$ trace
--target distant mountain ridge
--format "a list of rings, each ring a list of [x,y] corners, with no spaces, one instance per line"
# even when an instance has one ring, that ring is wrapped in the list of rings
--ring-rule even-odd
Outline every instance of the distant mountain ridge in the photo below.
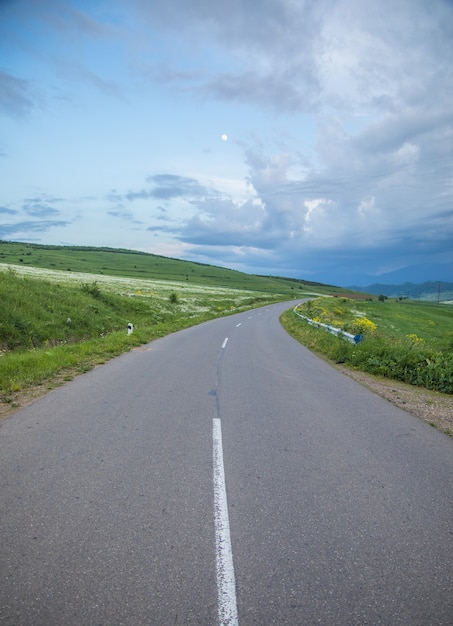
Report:
[[[365,287],[349,286],[349,289],[361,291],[376,295],[383,295],[394,298],[403,297],[413,299],[417,299],[437,301],[438,297],[441,301],[453,299],[453,282],[433,281],[428,281],[421,283],[414,283],[408,282],[397,284],[387,284],[375,283]]]
[[[348,278],[342,278],[339,283],[343,286],[350,285],[361,285],[361,289],[364,290],[366,285],[372,285],[379,281],[379,284],[397,286],[407,283],[420,284],[428,282],[451,282],[453,279],[453,262],[447,262],[445,263],[427,263],[408,266],[395,270],[377,275],[367,274],[360,272],[360,267],[357,268],[358,271],[351,270]]]

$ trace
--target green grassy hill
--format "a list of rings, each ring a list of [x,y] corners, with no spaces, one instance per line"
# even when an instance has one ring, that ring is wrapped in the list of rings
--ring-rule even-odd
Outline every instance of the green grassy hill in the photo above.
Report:
[[[88,247],[56,246],[0,241],[0,263],[35,267],[68,272],[80,272],[143,279],[182,281],[203,285],[218,286],[272,293],[278,293],[297,298],[299,294],[293,292],[306,290],[329,294],[334,288],[338,294],[351,293],[349,289],[335,288],[317,283],[290,278],[252,275],[225,268],[169,258],[148,253],[121,249]]]

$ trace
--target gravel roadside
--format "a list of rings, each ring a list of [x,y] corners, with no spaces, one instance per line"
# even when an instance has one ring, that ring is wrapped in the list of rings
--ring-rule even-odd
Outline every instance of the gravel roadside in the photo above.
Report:
[[[441,393],[414,386],[401,382],[384,378],[380,378],[358,371],[352,370],[344,366],[336,365],[338,369],[375,393],[386,399],[397,406],[419,418],[453,438],[453,395]]]

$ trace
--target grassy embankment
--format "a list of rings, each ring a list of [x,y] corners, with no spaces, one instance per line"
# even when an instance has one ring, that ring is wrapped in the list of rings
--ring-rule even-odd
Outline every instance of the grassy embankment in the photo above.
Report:
[[[453,394],[453,306],[406,300],[364,301],[357,302],[344,298],[320,298],[303,304],[297,311],[316,321],[329,324],[355,334],[364,333],[364,340],[356,345],[316,327],[310,325],[291,310],[282,315],[282,322],[288,332],[310,349],[337,363],[343,363],[355,369],[449,394]]]

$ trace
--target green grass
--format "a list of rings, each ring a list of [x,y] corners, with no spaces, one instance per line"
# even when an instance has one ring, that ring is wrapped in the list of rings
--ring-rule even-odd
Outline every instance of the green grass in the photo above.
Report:
[[[364,340],[356,345],[352,344],[321,329],[313,327],[290,311],[282,315],[282,322],[288,332],[315,352],[319,353],[338,363],[343,363],[362,371],[403,381],[411,384],[446,393],[453,393],[453,310],[451,306],[409,301],[362,302],[358,303],[344,298],[321,298],[298,307],[299,312],[306,316],[354,333],[359,330],[364,332]]]
[[[296,298],[305,291],[326,294],[334,289],[339,293],[349,293],[350,290],[331,287],[317,283],[290,278],[252,275],[229,269],[165,257],[137,251],[105,248],[62,246],[54,246],[0,241],[0,264],[9,264],[17,266],[61,271],[69,274],[78,272],[137,279],[155,280],[182,281],[188,284],[225,287],[285,295]]]

